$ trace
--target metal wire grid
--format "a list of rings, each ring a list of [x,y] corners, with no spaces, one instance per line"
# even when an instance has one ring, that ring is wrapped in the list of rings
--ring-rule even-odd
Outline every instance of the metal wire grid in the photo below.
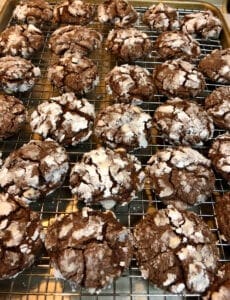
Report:
[[[134,257],[129,269],[108,288],[102,291],[100,295],[90,295],[84,288],[73,291],[71,286],[64,280],[55,280],[50,265],[49,259],[44,252],[34,265],[20,274],[16,279],[0,281],[0,299],[4,299],[69,300],[113,300],[174,300],[185,299],[196,300],[201,299],[200,295],[173,295],[159,289],[141,278]],[[48,49],[49,36],[56,27],[47,27],[43,29],[45,40],[43,48],[33,59],[33,63],[41,68],[42,76],[32,91],[25,94],[17,94],[19,98],[23,100],[29,112],[40,103],[59,93],[47,82],[47,67],[54,60]],[[68,187],[68,179],[64,185],[44,200],[32,204],[31,208],[40,213],[43,226],[47,227],[51,219],[63,213],[69,213],[76,210],[76,201],[72,196]],[[163,204],[150,190],[144,189],[129,205],[115,207],[114,211],[118,219],[125,225],[132,229],[135,224],[150,210],[162,208]],[[104,45],[90,57],[97,63],[100,76],[100,85],[86,97],[95,105],[97,111],[103,106],[109,104],[109,99],[105,92],[105,88],[103,79],[105,75],[116,63],[115,59],[105,52]],[[209,200],[193,209],[208,223],[218,239],[218,245],[220,252],[220,262],[230,261],[230,245],[225,243],[221,239],[216,220],[214,206],[215,200],[213,195]],[[19,134],[5,141],[0,141],[0,147],[4,158],[12,151],[30,140],[33,136],[27,124]],[[159,148],[164,148],[170,146],[154,131],[152,137],[152,143],[145,149],[137,150],[133,152],[140,160],[144,167],[152,154]],[[97,147],[97,143],[92,136],[90,140],[75,147],[69,147],[67,151],[69,155],[71,166],[86,152]],[[199,40],[203,56],[217,48],[221,48],[220,40],[213,40],[209,41]],[[152,115],[159,104],[167,99],[161,95],[155,95],[153,102],[145,102],[140,106]],[[136,61],[136,63],[146,68],[152,72],[156,64],[160,63],[158,56],[153,52],[153,59],[146,61]],[[222,193],[229,189],[226,183],[217,175],[214,193]],[[195,99],[202,104],[206,95],[218,86],[208,81],[203,94]],[[154,42],[158,34],[150,30],[140,22],[136,27],[141,30],[146,32]],[[106,36],[110,28],[94,22],[90,27],[98,30]],[[212,140],[202,147],[197,147],[199,151],[206,155]],[[194,12],[194,10],[178,9],[180,17],[188,13]],[[214,138],[225,131],[215,128]],[[139,13],[143,13],[147,7],[135,7]],[[15,24],[11,19],[9,25]]]

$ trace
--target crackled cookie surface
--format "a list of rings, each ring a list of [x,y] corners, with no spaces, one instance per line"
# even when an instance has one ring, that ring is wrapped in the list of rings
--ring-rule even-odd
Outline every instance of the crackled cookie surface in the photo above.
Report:
[[[218,196],[215,205],[215,209],[218,226],[218,228],[219,228],[223,238],[225,241],[230,242],[230,217],[229,219],[230,211],[230,192],[227,192],[222,195],[223,196]]]
[[[148,279],[159,287],[167,290],[173,293],[180,293],[186,291],[194,293],[201,293],[205,292],[211,283],[215,274],[217,267],[218,251],[215,238],[208,226],[199,216],[192,212],[186,211],[180,211],[168,205],[168,208],[160,210],[146,216],[143,220],[138,223],[134,229],[134,248],[139,268],[144,278]]]

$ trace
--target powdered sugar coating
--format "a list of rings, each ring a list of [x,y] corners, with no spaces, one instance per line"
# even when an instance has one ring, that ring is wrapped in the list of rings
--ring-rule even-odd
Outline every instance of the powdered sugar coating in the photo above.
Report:
[[[218,226],[219,229],[221,234],[221,238],[229,243],[230,243],[230,220],[229,216],[230,212],[230,192],[226,192],[222,195],[220,195],[216,197],[215,209]]]

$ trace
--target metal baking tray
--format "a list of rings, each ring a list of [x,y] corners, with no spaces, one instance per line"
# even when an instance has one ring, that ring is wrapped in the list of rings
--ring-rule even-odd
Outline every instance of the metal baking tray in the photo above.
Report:
[[[138,300],[175,300],[184,299],[197,300],[202,298],[197,294],[173,295],[157,288],[141,277],[134,257],[129,269],[108,288],[104,290],[98,295],[91,295],[83,289],[72,290],[71,286],[64,280],[55,280],[49,259],[44,251],[42,255],[33,266],[23,272],[13,279],[0,281],[0,299],[55,300]],[[42,76],[31,92],[15,95],[23,100],[29,112],[40,103],[59,93],[47,82],[47,67],[52,61],[53,57],[48,49],[48,38],[57,25],[50,25],[43,28],[45,43],[41,51],[33,57],[32,62],[41,68]],[[72,196],[68,187],[67,179],[63,186],[46,198],[30,205],[32,209],[39,212],[45,229],[48,225],[51,219],[61,214],[73,212],[77,209],[77,201]],[[203,56],[217,48],[225,48],[230,46],[230,32],[221,12],[213,5],[203,2],[179,1],[161,1],[177,8],[181,17],[185,14],[209,9],[222,20],[223,31],[219,40],[199,40]],[[146,188],[128,205],[115,207],[114,211],[120,221],[125,225],[131,228],[149,211],[163,207],[162,203]],[[108,105],[109,101],[105,91],[104,80],[105,74],[116,65],[116,60],[105,51],[103,46],[90,56],[98,66],[100,77],[100,84],[94,91],[87,96],[91,103],[94,103],[97,111],[103,106]],[[223,242],[220,238],[220,233],[216,222],[214,206],[215,199],[213,195],[204,203],[194,209],[209,224],[217,239],[220,252],[220,262],[230,261],[230,245]],[[5,157],[12,151],[30,140],[33,136],[27,123],[19,134],[9,139],[0,142],[0,149]],[[164,148],[170,146],[153,131],[151,144],[145,149],[137,150],[133,152],[141,161],[144,167],[152,154],[159,148]],[[0,0],[0,31],[7,26],[15,23],[11,18],[13,10],[16,4],[16,0]],[[67,148],[71,165],[81,157],[83,153],[97,147],[97,141],[93,138],[75,147]],[[156,94],[152,102],[145,102],[141,105],[144,110],[152,114],[157,106],[164,101],[166,97]],[[136,63],[152,71],[154,67],[160,61],[154,52],[152,60],[138,61]],[[140,14],[157,1],[131,1]],[[229,190],[229,186],[217,175],[214,195]],[[203,103],[204,99],[217,85],[207,81],[207,87],[201,96],[197,97],[198,102]],[[106,36],[111,27],[102,25],[96,21],[88,26],[97,29]],[[139,21],[136,27],[148,33],[153,42],[159,34],[150,30]],[[206,155],[212,140],[204,146],[198,147],[201,152]],[[219,129],[215,129],[214,138],[225,131]],[[50,1],[53,6],[57,1]],[[100,1],[94,1],[95,5]]]

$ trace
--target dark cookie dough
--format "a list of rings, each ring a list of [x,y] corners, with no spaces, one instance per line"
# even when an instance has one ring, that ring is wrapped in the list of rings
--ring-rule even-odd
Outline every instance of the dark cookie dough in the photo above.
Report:
[[[54,22],[59,23],[73,24],[80,25],[86,25],[93,21],[96,10],[95,5],[79,0],[64,0],[54,8]]]
[[[31,211],[28,207],[24,205],[22,201],[7,194],[0,193],[0,235],[1,239],[0,248],[0,257],[1,261],[0,268],[0,279],[12,278],[16,276],[26,268],[32,265],[42,246],[42,237],[43,239],[42,227],[40,220],[39,214]]]
[[[128,0],[105,0],[104,2],[98,5],[98,19],[100,23],[109,23],[113,24],[117,27],[123,28],[126,27],[131,26],[136,22],[138,18],[138,14],[134,8],[133,5],[130,4]]]
[[[218,226],[222,235],[223,235],[223,239],[229,243],[230,243],[230,192],[226,192],[221,196],[217,197],[217,200],[215,205],[215,209]]]
[[[230,48],[226,48],[228,49],[221,49],[223,50],[218,49],[214,50],[209,54],[204,57],[199,63],[199,68],[203,73],[206,76],[212,81],[214,82],[221,83],[230,84]]]
[[[149,29],[160,31],[175,30],[179,29],[180,24],[179,23],[179,18],[178,13],[176,9],[171,7],[166,4],[162,3],[159,3],[159,4],[150,6],[143,16],[143,22],[151,28]]]
[[[77,162],[73,167],[70,174],[70,187],[73,194],[77,195],[78,199],[83,201],[87,204],[101,203],[104,207],[109,209],[114,206],[117,202],[124,205],[135,197],[137,191],[139,191],[143,188],[145,175],[142,169],[140,161],[133,155],[127,153],[124,149],[120,148],[113,151],[113,150],[102,147],[84,154],[80,162]]]
[[[54,31],[50,37],[49,46],[54,53],[58,55],[79,53],[80,56],[84,56],[90,54],[94,50],[100,47],[102,42],[102,35],[97,31],[86,27],[71,25],[61,27]]]
[[[65,93],[60,96],[51,98],[51,101],[46,101],[41,103],[32,114],[30,120],[30,125],[33,132],[40,134],[44,139],[49,137],[54,139],[58,142],[64,145],[75,145],[86,140],[90,137],[92,133],[92,129],[94,118],[95,113],[93,105],[89,103],[87,99],[78,99],[74,93]]]
[[[39,67],[35,67],[31,62],[23,58],[16,56],[17,57],[10,56],[0,57],[0,87],[5,92],[9,94],[19,92],[25,92],[29,90],[34,86],[36,78],[40,76],[41,72]]]
[[[230,130],[230,86],[221,86],[223,87],[216,88],[210,95],[206,97],[205,102],[205,107],[210,116],[212,117],[214,122],[216,126],[229,130]]]
[[[52,140],[41,141],[37,140],[31,140],[31,141],[11,153],[6,159],[0,171],[0,185],[7,193],[20,196],[26,202],[35,200],[52,192],[60,186],[63,182],[67,173],[69,164],[68,163],[68,158],[65,149]]]
[[[106,87],[108,94],[112,95],[112,99],[116,102],[120,102],[132,104],[140,104],[144,101],[149,101],[153,99],[154,93],[154,89],[152,76],[148,70],[137,65],[132,65],[124,64],[126,65],[116,66],[106,75],[105,80]]]
[[[203,108],[194,101],[190,100],[183,100],[179,98],[175,98],[168,100],[156,108],[153,120],[155,124],[159,134],[172,144],[181,145],[188,145],[192,146],[197,145],[203,145],[203,142],[207,141],[208,139],[212,138],[214,129],[213,122],[211,118]]]
[[[111,284],[115,278],[119,277],[125,268],[129,266],[132,257],[133,249],[133,239],[131,234],[127,228],[122,226],[117,220],[114,214],[110,211],[103,212],[97,211],[93,211],[88,208],[83,208],[83,210],[58,218],[52,225],[48,227],[47,233],[45,241],[45,245],[55,271],[55,277],[63,278],[75,285],[88,289],[90,293],[100,292],[100,290]]]
[[[205,87],[205,81],[204,77],[201,72],[198,71],[195,65],[189,63],[189,62],[179,59],[169,60],[161,64],[156,66],[156,68],[153,73],[153,77],[154,83],[159,92],[170,97],[172,96],[176,96],[180,97],[185,98],[195,97],[203,91]]]
[[[95,123],[95,127],[94,132],[97,137],[108,146],[112,148],[123,147],[127,149],[142,148],[146,148],[148,145],[148,139],[150,138],[151,134],[150,130],[152,126],[152,119],[150,115],[146,113],[140,108],[129,104],[118,103],[107,107],[98,113]]]
[[[109,32],[106,42],[106,50],[114,55],[118,58],[123,61],[132,61],[145,58],[150,57],[153,49],[152,43],[147,34],[134,28],[128,28],[126,29],[114,29]]]
[[[134,229],[134,249],[138,264],[143,277],[156,285],[173,293],[180,293],[188,291],[192,293],[203,293],[211,284],[217,268],[218,250],[214,236],[208,226],[199,216],[192,212],[186,211],[180,211],[170,205],[168,208],[160,210],[146,216],[143,220],[138,223]]]
[[[150,159],[146,168],[146,172],[149,179],[150,186],[153,190],[165,204],[172,204],[180,208],[184,208],[188,205],[195,205],[205,201],[211,194],[214,189],[215,181],[215,176],[210,166],[211,162],[197,151],[191,148],[180,146],[176,148],[168,148],[164,150],[158,150]]]

